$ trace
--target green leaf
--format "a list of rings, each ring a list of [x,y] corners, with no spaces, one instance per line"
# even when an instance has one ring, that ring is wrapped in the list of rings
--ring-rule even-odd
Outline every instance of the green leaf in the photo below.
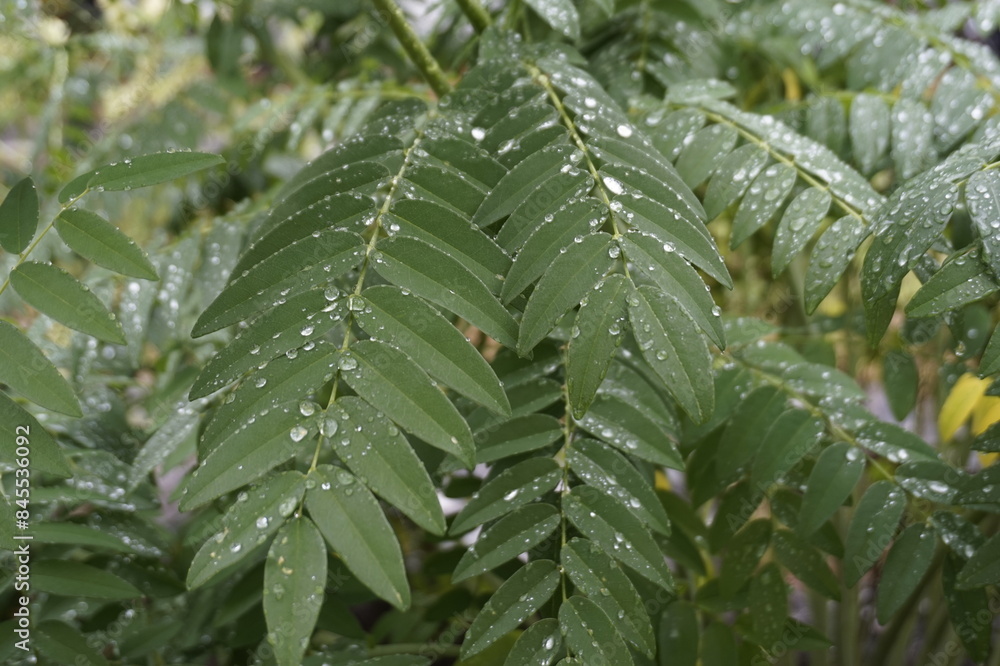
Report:
[[[474,494],[452,522],[449,532],[454,535],[461,534],[477,526],[500,517],[519,507],[531,502],[553,489],[562,479],[562,469],[550,458],[530,458],[506,469],[488,482]]]
[[[988,585],[996,585],[1000,580],[1000,535],[995,535],[977,548],[975,552],[959,573],[956,586],[960,589],[971,589]]]
[[[141,188],[175,180],[204,169],[225,163],[225,159],[217,155],[195,152],[168,152],[145,155],[102,166],[75,179],[60,192],[59,199],[62,204],[87,190],[121,191]]]
[[[598,205],[596,199],[586,196],[594,186],[593,177],[587,172],[572,166],[564,171],[560,170],[543,182],[523,200],[504,222],[495,240],[509,252],[514,253],[521,250],[538,230],[553,222],[560,228],[578,215],[593,217],[591,206]],[[556,248],[557,252],[570,243],[566,243]],[[508,300],[514,296],[508,292]],[[603,211],[597,217],[603,217]],[[597,218],[595,225],[601,221]]]
[[[578,425],[586,431],[630,455],[661,465],[677,469],[683,469],[684,465],[683,459],[663,424],[653,420],[635,405],[624,399],[613,395],[598,394],[587,413],[578,421]]]
[[[1000,328],[995,329],[985,350],[982,355],[979,371],[980,375],[984,377],[989,375],[1000,374]]]
[[[765,386],[752,392],[738,405],[725,430],[720,441],[716,462],[717,473],[721,479],[728,479],[753,460],[758,451],[769,442],[769,431],[787,409],[787,394],[780,390],[770,386]]]
[[[706,191],[704,204],[708,220],[716,218],[743,195],[751,183],[769,162],[768,153],[755,144],[746,144],[728,154],[715,171]]]
[[[989,597],[985,589],[978,588],[963,590],[957,588],[957,576],[963,560],[956,555],[952,554],[945,558],[942,567],[942,584],[952,626],[960,629],[957,633],[969,655],[976,662],[984,663],[988,660],[991,648],[991,623],[982,620],[991,616]]]
[[[889,481],[882,480],[875,483],[868,489],[854,510],[847,536],[843,561],[843,574],[845,584],[849,587],[856,585],[863,575],[877,563],[885,549],[891,542],[906,506],[906,500],[904,492]]]
[[[885,386],[887,398],[893,415],[898,421],[902,421],[915,407],[919,385],[919,373],[913,356],[904,350],[892,350],[887,353],[883,359],[883,379]]]
[[[64,242],[76,252],[94,263],[121,274],[148,280],[159,280],[155,269],[144,253],[133,240],[124,234],[115,226],[99,215],[82,209],[71,208],[62,212],[55,220],[55,228]]]
[[[326,465],[321,465],[309,474],[316,479],[317,485],[306,492],[305,504],[311,518],[325,539],[352,573],[374,593],[400,610],[406,610],[410,604],[410,592],[399,542],[375,498],[358,479],[345,470]]]
[[[43,472],[61,477],[70,477],[73,473],[68,460],[58,444],[32,415],[12,400],[5,393],[0,393],[0,420],[9,430],[9,443],[0,453],[0,461],[14,467],[16,458],[20,457],[17,452],[21,444],[25,443],[29,450],[28,461],[28,468],[34,471]]]
[[[253,481],[278,465],[292,457],[306,445],[299,443],[315,435],[317,428],[314,417],[304,417],[297,403],[283,403],[250,417],[218,444],[191,475],[184,489],[181,504],[182,510],[189,510]]]
[[[604,274],[614,265],[619,251],[609,234],[598,233],[582,238],[580,242],[571,244],[565,253],[560,254],[551,264],[536,286],[526,306],[521,324],[517,348],[519,353],[523,355],[533,349],[552,329],[560,317],[582,301]]]
[[[917,292],[906,306],[907,315],[914,318],[938,316],[987,297],[1000,290],[1000,282],[981,261],[978,249],[960,254],[947,261]]]
[[[525,565],[507,579],[496,591],[486,603],[467,631],[462,644],[461,653],[463,660],[480,653],[504,635],[516,628],[546,603],[559,584],[560,576],[556,564],[550,560],[538,560]]]
[[[66,272],[52,265],[36,262],[25,262],[10,273],[10,284],[24,300],[41,312],[73,329],[113,344],[125,344],[125,338],[120,324],[91,290]]]
[[[798,175],[793,168],[781,163],[775,163],[763,170],[752,182],[738,209],[733,221],[733,226],[729,246],[734,249],[772,219],[795,184]]]
[[[810,315],[833,288],[852,261],[859,246],[870,235],[870,228],[854,217],[847,215],[836,220],[821,234],[812,251],[804,285],[806,310]]]
[[[382,226],[391,235],[404,235],[420,239],[458,260],[471,271],[494,293],[500,293],[503,277],[511,267],[511,258],[491,238],[474,226],[470,226],[468,220],[459,214],[430,201],[404,199],[394,203],[389,214],[383,217]]]
[[[471,220],[477,227],[485,227],[509,215],[545,181],[554,175],[564,166],[573,164],[581,159],[578,149],[568,144],[561,144],[547,147],[531,155],[512,168],[487,195]]]
[[[863,93],[856,96],[851,104],[849,115],[849,134],[853,154],[861,172],[865,174],[871,174],[887,153],[891,129],[891,113],[888,105],[882,98],[872,94]]]
[[[468,425],[454,406],[434,385],[421,368],[402,352],[381,342],[369,340],[355,343],[341,355],[339,365],[342,376],[351,388],[373,405],[392,407],[391,418],[403,428],[435,447],[454,455],[470,467],[475,459],[475,449],[471,432]]]
[[[268,640],[274,648],[274,656],[279,666],[299,666],[317,621],[324,598],[327,572],[327,551],[321,535],[309,518],[296,517],[282,528],[271,545],[264,569],[263,607],[268,629]]]
[[[819,529],[822,525],[843,503],[850,495],[864,471],[866,459],[864,453],[859,449],[845,442],[835,442],[826,448],[819,456],[811,472],[803,499],[797,529],[800,535],[807,537]]]
[[[573,538],[560,550],[563,568],[578,591],[586,595],[600,607],[608,617],[617,620],[616,627],[623,638],[634,645],[651,658],[655,652],[655,642],[652,625],[641,598],[628,576],[620,569],[619,565],[594,542],[586,539]]]
[[[516,509],[484,530],[479,536],[475,544],[462,556],[453,573],[451,580],[455,583],[486,572],[515,557],[544,541],[559,525],[559,512],[553,505],[542,503],[533,503]]]
[[[771,647],[779,642],[785,629],[788,610],[788,587],[777,564],[772,562],[765,565],[750,581],[749,600],[751,622],[755,639],[762,646]]]
[[[371,257],[378,272],[389,281],[453,312],[478,327],[505,346],[513,348],[517,337],[518,327],[512,317],[483,283],[458,261],[420,240],[404,237],[394,237],[379,241]]]
[[[917,100],[903,98],[897,101],[892,107],[891,146],[891,154],[899,178],[904,180],[909,179],[931,166],[936,158],[933,142],[934,119],[932,114],[923,103]]]
[[[12,254],[19,254],[27,248],[36,232],[39,218],[39,198],[33,180],[28,176],[16,183],[9,191],[0,206],[0,247]]]
[[[874,241],[866,253],[862,273],[862,291],[867,311],[871,311],[872,303],[891,294],[899,285],[905,275],[941,235],[954,210],[958,197],[958,186],[945,180],[904,187],[897,191],[881,210],[873,224],[876,231]]]
[[[222,518],[222,529],[203,544],[192,561],[187,576],[188,589],[193,589],[203,586],[224,570],[242,560],[255,548],[261,546],[277,532],[299,504],[305,491],[304,478],[300,472],[287,471],[270,477],[264,482],[240,496],[226,511]]]
[[[940,457],[937,451],[917,435],[897,425],[887,422],[873,420],[855,432],[856,441],[862,446],[882,456],[895,463],[902,463],[914,460],[938,461]]]
[[[630,666],[634,663],[627,647],[618,632],[614,624],[596,603],[584,597],[573,595],[559,607],[559,622],[568,648],[582,659],[580,663],[591,664],[613,664],[617,666]]]
[[[965,199],[972,222],[979,234],[983,249],[983,258],[995,276],[1000,278],[1000,174],[995,170],[990,169],[975,172],[969,179],[965,188]]]
[[[168,417],[142,447],[134,458],[127,485],[129,491],[134,490],[151,471],[172,455],[177,448],[195,434],[201,421],[201,412],[189,405],[183,405]]]
[[[46,620],[39,623],[35,628],[38,651],[45,657],[54,663],[71,664],[75,666],[107,666],[108,662],[92,645],[84,635],[68,624],[59,620]],[[104,645],[102,640],[99,644]]]
[[[725,348],[725,333],[719,309],[696,270],[675,252],[673,246],[668,243],[661,244],[654,236],[642,233],[629,232],[620,242],[625,255],[639,270],[650,278],[662,291],[675,299],[718,347]]]
[[[755,487],[769,487],[791,469],[816,445],[824,431],[824,423],[821,419],[804,410],[792,409],[784,412],[770,425],[754,459],[751,474]],[[733,435],[739,434],[738,429]]]
[[[254,314],[273,308],[280,299],[323,285],[359,264],[365,256],[365,246],[360,236],[353,232],[339,228],[341,223],[324,219],[324,224],[331,224],[316,237],[308,233],[304,238],[291,241],[243,272],[237,272],[234,278],[200,316],[193,329],[192,336],[197,337],[241,321]],[[358,220],[371,211],[355,214],[354,219]],[[283,230],[280,226],[271,235],[277,234]]]
[[[562,637],[557,619],[551,618],[545,618],[533,624],[519,636],[507,657],[504,666],[551,666],[562,650]]]
[[[347,304],[336,289],[315,289],[291,297],[263,314],[248,327],[240,331],[236,338],[220,349],[202,369],[190,390],[190,399],[197,399],[208,395],[226,386],[244,374],[284,354],[294,358],[300,347],[323,337],[331,330],[341,324],[346,315]]]
[[[777,276],[784,272],[794,257],[803,250],[808,242],[819,228],[826,216],[832,200],[828,191],[812,188],[804,190],[791,201],[785,210],[777,227],[772,253],[772,274]]]
[[[45,559],[31,561],[31,585],[33,589],[61,596],[77,596],[96,599],[118,600],[131,599],[142,596],[141,592],[130,583],[116,575],[105,570],[78,561]]]
[[[477,443],[477,464],[489,463],[499,459],[539,449],[552,443],[563,436],[561,425],[554,417],[542,414],[530,414],[514,418],[497,425],[478,430],[474,437]]]
[[[587,484],[600,489],[609,495],[619,500],[626,506],[641,520],[665,536],[670,535],[670,524],[666,513],[650,484],[625,457],[598,441],[584,438],[575,441],[566,453],[567,463],[575,475]]]
[[[82,415],[78,401],[71,387],[59,372],[37,347],[15,326],[4,320],[0,320],[0,381],[38,405],[69,416],[78,417]]]
[[[580,37],[580,17],[572,0],[525,0],[526,4],[536,12],[553,28],[572,40],[577,41]]]
[[[759,561],[770,545],[772,527],[770,519],[757,519],[746,524],[733,536],[723,553],[724,564],[720,578],[720,590],[724,596],[730,597],[736,594],[747,582],[756,569]]]
[[[596,488],[588,486],[576,486],[567,494],[563,495],[562,507],[569,520],[586,536],[593,540],[608,553],[646,578],[670,592],[674,589],[673,579],[659,548],[644,524],[630,512],[626,506]]]
[[[365,308],[354,312],[357,322],[368,334],[406,351],[408,355],[431,375],[459,393],[500,414],[510,415],[510,403],[493,370],[463,334],[433,308],[420,299],[411,296],[396,287],[382,285],[368,288],[363,293]]]
[[[696,607],[685,600],[675,600],[668,604],[660,617],[658,632],[659,654],[658,666],[696,666],[699,652],[699,636],[700,630]]]
[[[327,410],[322,434],[329,438],[340,460],[373,491],[431,533],[441,535],[445,530],[445,520],[435,492],[435,488],[423,464],[401,432],[390,421],[386,415],[354,396],[344,396]]]
[[[685,412],[696,422],[705,422],[714,410],[714,390],[711,368],[711,355],[694,321],[684,308],[672,297],[646,285],[635,290],[629,298],[629,313],[631,326],[644,357]]]
[[[837,579],[826,563],[825,558],[814,548],[793,532],[783,529],[774,531],[772,541],[776,557],[781,564],[805,585],[833,600],[840,600],[840,587]]]
[[[581,418],[590,406],[624,337],[627,319],[627,300],[632,288],[631,281],[623,275],[614,274],[601,281],[584,299],[574,323],[573,336],[568,344],[566,367],[568,396],[575,418]]]
[[[932,527],[922,524],[913,524],[906,528],[891,547],[882,569],[878,587],[876,609],[879,623],[885,625],[919,587],[922,580],[933,562],[937,539]]]
[[[32,525],[31,534],[35,543],[55,544],[98,549],[121,553],[131,553],[135,551],[121,539],[107,532],[80,524],[68,522],[46,522]]]
[[[687,185],[693,189],[705,181],[715,170],[719,166],[720,156],[726,156],[731,152],[739,136],[735,128],[728,125],[716,124],[699,130],[682,150],[676,164],[678,171]]]

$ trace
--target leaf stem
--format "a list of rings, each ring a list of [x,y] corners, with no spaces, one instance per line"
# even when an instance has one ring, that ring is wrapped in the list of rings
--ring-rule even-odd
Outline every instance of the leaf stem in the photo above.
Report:
[[[492,24],[492,18],[486,9],[480,4],[478,0],[455,0],[470,22],[477,33],[481,33]]]
[[[412,62],[420,71],[425,79],[438,96],[443,96],[451,92],[452,87],[439,64],[420,39],[394,0],[371,0],[379,11],[380,17],[385,19]]]

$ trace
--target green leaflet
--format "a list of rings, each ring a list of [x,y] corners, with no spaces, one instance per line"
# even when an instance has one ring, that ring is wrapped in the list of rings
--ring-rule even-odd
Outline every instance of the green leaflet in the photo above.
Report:
[[[192,472],[184,489],[181,507],[185,510],[198,506],[249,483],[295,455],[304,445],[300,443],[316,434],[317,428],[315,416],[306,417],[301,413],[298,403],[281,404],[250,417],[221,440],[196,470]]]
[[[789,530],[779,529],[774,532],[772,541],[778,561],[790,572],[807,586],[831,599],[840,600],[840,591],[837,579],[826,563],[824,557],[814,548],[803,540],[797,535]]]
[[[895,463],[902,463],[912,460],[919,460],[938,461],[940,457],[937,451],[918,436],[907,430],[890,422],[872,421],[856,431],[855,436],[858,443],[867,449],[885,457]]]
[[[784,412],[770,425],[753,461],[752,470],[753,483],[758,487],[768,487],[776,482],[795,465],[816,445],[824,431],[823,420],[801,409],[791,409]]]
[[[891,113],[888,105],[882,98],[871,94],[863,93],[856,96],[851,104],[849,115],[849,133],[852,152],[862,173],[871,174],[887,153],[891,128]]]
[[[780,641],[785,628],[788,611],[788,587],[777,564],[773,562],[767,564],[755,575],[750,579],[749,604],[752,610],[751,621],[755,638],[762,646],[769,648]]]
[[[784,272],[794,257],[803,250],[808,242],[819,228],[826,216],[832,200],[828,191],[812,188],[803,191],[791,201],[785,210],[777,227],[772,254],[772,273],[776,276]]]
[[[995,170],[981,170],[970,176],[965,188],[965,199],[971,219],[977,230],[983,247],[983,258],[996,278],[1000,279],[1000,174]]]
[[[864,453],[859,449],[845,442],[835,442],[826,448],[819,456],[810,475],[802,502],[797,529],[800,535],[807,537],[819,529],[824,522],[837,510],[850,495],[864,471],[866,459]]]
[[[55,227],[60,236],[69,247],[82,256],[99,265],[121,274],[148,280],[158,280],[158,274],[144,253],[133,240],[124,234],[114,225],[95,213],[80,209],[71,208],[62,212],[55,220]]]
[[[733,476],[743,467],[751,463],[759,450],[770,442],[769,431],[787,408],[787,394],[769,385],[751,392],[737,407],[721,438],[716,461],[716,469],[720,479],[727,479]]]
[[[9,430],[9,443],[0,454],[1,461],[14,467],[20,437],[25,437],[30,447],[29,465],[30,469],[66,478],[72,475],[70,464],[59,445],[30,413],[17,404],[4,393],[0,393],[0,420]]]
[[[981,376],[986,376],[1000,373],[1000,333],[1000,329],[995,329],[982,356],[979,371]]]
[[[44,559],[31,562],[31,585],[34,589],[63,596],[76,596],[97,599],[118,600],[131,599],[142,596],[141,592],[129,582],[110,572],[95,566],[75,561]]]
[[[850,264],[859,246],[870,235],[871,230],[859,220],[848,215],[840,218],[833,223],[821,234],[814,247],[811,255],[804,286],[806,311],[811,314],[832,289]]]
[[[561,144],[544,148],[525,159],[510,170],[488,194],[472,218],[472,223],[479,227],[485,227],[507,216],[542,183],[566,165],[572,165],[582,159],[578,149],[568,144]]]
[[[172,455],[177,448],[196,434],[201,418],[200,410],[190,405],[184,405],[169,416],[146,442],[135,456],[129,476],[127,487],[130,491],[134,490],[151,471]]]
[[[617,629],[623,638],[651,657],[655,652],[655,642],[652,625],[641,598],[631,581],[614,560],[599,548],[595,542],[574,537],[561,549],[561,559],[564,570],[578,591],[586,595],[600,607],[608,617],[616,619]]]
[[[542,542],[555,530],[559,523],[559,512],[553,505],[542,503],[533,503],[516,509],[484,530],[479,536],[475,544],[462,556],[453,573],[452,580],[456,583],[471,577],[484,573],[517,556]]]
[[[377,595],[401,610],[408,608],[410,603],[410,593],[399,543],[375,498],[358,479],[345,470],[326,465],[321,465],[310,474],[316,481],[316,486],[306,492],[305,505],[314,523],[330,546],[343,560],[348,569],[365,585]]]
[[[70,328],[113,344],[125,344],[125,338],[121,326],[100,300],[90,289],[68,273],[52,265],[38,262],[25,262],[10,273],[10,283],[21,297],[33,307]]]
[[[878,621],[882,624],[886,624],[917,589],[932,563],[937,544],[936,533],[929,525],[913,524],[906,528],[893,544],[883,566],[878,588],[876,608]]]
[[[568,219],[567,212],[582,204],[590,203],[595,204],[596,200],[586,196],[593,189],[594,181],[589,173],[574,166],[564,170],[560,170],[537,186],[524,200],[519,203],[503,224],[496,237],[497,243],[513,254],[523,248],[531,236],[550,221],[558,218],[565,223]]]
[[[566,368],[569,400],[575,417],[580,418],[586,413],[606,375],[609,366],[623,338],[627,321],[627,300],[632,288],[631,280],[622,275],[616,274],[603,279],[584,299],[574,323],[573,335],[568,345]]]
[[[1000,290],[1000,281],[982,261],[978,249],[973,250],[951,258],[922,286],[907,304],[906,309],[907,315],[915,318],[937,316],[941,315],[992,295]]]
[[[685,412],[696,422],[705,422],[710,416],[714,407],[714,388],[712,381],[710,353],[693,320],[674,298],[644,285],[635,290],[629,298],[629,316],[631,326],[644,357]]]
[[[671,436],[662,424],[652,419],[635,405],[625,399],[612,395],[598,394],[588,411],[577,423],[584,430],[629,454],[648,461],[676,469],[683,469],[684,465],[683,460]]]
[[[476,431],[474,437],[477,443],[476,464],[488,463],[503,458],[539,449],[556,441],[563,435],[561,425],[554,417],[543,414],[529,414],[516,417],[497,425]]]
[[[887,353],[883,359],[883,379],[889,404],[894,417],[900,422],[915,408],[919,386],[919,373],[913,356],[904,350],[892,350]]]
[[[344,464],[372,490],[428,531],[439,535],[445,532],[445,521],[431,480],[423,464],[403,435],[389,420],[386,415],[354,396],[341,397],[326,411],[323,432]]]
[[[503,666],[551,666],[562,650],[562,637],[557,619],[547,618],[533,624],[517,639]]]
[[[59,202],[64,203],[78,196],[88,189],[100,191],[118,191],[136,189],[171,181],[210,167],[222,164],[225,160],[221,156],[195,152],[169,152],[145,155],[106,165],[78,177],[65,186],[59,195]]]
[[[613,623],[597,604],[588,598],[574,595],[565,601],[559,608],[559,622],[568,648],[581,657],[580,664],[614,664],[618,666],[630,666],[634,663],[625,644]]]
[[[597,543],[600,547],[644,577],[668,591],[674,590],[673,579],[659,548],[644,524],[630,512],[626,506],[596,488],[588,486],[576,486],[563,497],[562,507],[570,521],[585,535]]]
[[[475,325],[507,347],[514,348],[518,330],[516,322],[485,285],[458,261],[420,240],[400,236],[379,241],[371,257],[378,272],[389,281],[453,312]]]
[[[197,588],[211,581],[216,575],[245,558],[256,548],[261,546],[277,532],[299,504],[305,490],[304,476],[299,472],[287,471],[273,476],[240,496],[226,511],[222,519],[222,529],[204,543],[194,557],[187,574],[187,585],[189,589]]]
[[[675,600],[668,604],[661,616],[658,629],[658,642],[660,655],[664,655],[658,662],[662,666],[696,666],[698,657],[699,639],[700,628],[696,608],[693,604],[683,600]]]
[[[346,315],[346,304],[339,291],[332,289],[316,289],[299,294],[264,313],[227,345],[219,350],[201,370],[190,392],[191,400],[204,397],[226,386],[244,374],[284,354],[292,358],[296,356],[300,347],[323,337],[342,322]]]
[[[991,627],[979,619],[990,615],[988,593],[983,589],[962,590],[957,588],[956,579],[963,560],[959,557],[953,554],[945,558],[942,568],[942,584],[952,625],[956,627],[962,627],[964,631],[959,632],[959,638],[973,660],[981,662],[988,660],[991,647]]]
[[[715,170],[719,166],[720,156],[729,155],[736,143],[738,136],[736,129],[728,125],[716,124],[702,129],[695,133],[691,141],[685,145],[680,154],[676,163],[677,169],[686,184],[693,189],[705,181]]]
[[[573,40],[578,40],[580,36],[580,17],[572,0],[526,0],[526,4],[539,14],[551,27]]]
[[[608,234],[599,233],[581,238],[580,242],[575,242],[554,260],[536,286],[525,309],[520,328],[517,350],[522,355],[532,350],[552,329],[560,317],[579,303],[598,281],[615,263],[619,253],[618,247]]]
[[[526,620],[547,602],[559,584],[560,576],[556,564],[550,560],[537,560],[526,565],[504,581],[484,606],[467,631],[462,646],[462,658],[466,659],[481,652]]]
[[[724,327],[720,317],[721,310],[716,304],[696,270],[674,251],[674,246],[669,243],[661,243],[656,237],[643,233],[630,232],[619,241],[627,258],[633,262],[639,270],[650,278],[664,293],[668,294],[680,304],[688,314],[719,348],[725,349]]]
[[[723,553],[724,564],[719,581],[721,593],[730,598],[745,585],[757,567],[758,562],[769,546],[772,532],[771,520],[757,519],[746,524],[732,537]]]
[[[4,320],[0,320],[0,380],[11,388],[38,405],[70,416],[77,417],[82,415],[79,404],[72,388],[58,371],[36,346],[15,326]]]
[[[78,666],[107,666],[108,662],[88,641],[86,637],[75,628],[60,620],[45,620],[35,627],[38,651],[44,656],[56,663],[74,664]]]
[[[971,589],[987,585],[995,585],[1000,579],[1000,535],[995,535],[978,547],[972,556],[959,573],[957,579],[957,588],[962,589]]]
[[[730,244],[731,249],[736,248],[774,217],[796,182],[797,174],[793,168],[781,163],[776,163],[767,167],[754,179],[742,200],[734,219]]]
[[[274,647],[274,656],[279,666],[299,666],[319,615],[325,592],[327,567],[327,551],[320,532],[308,518],[297,517],[283,526],[270,547],[264,570],[263,607],[268,629],[268,640]]]
[[[121,553],[131,553],[138,552],[117,536],[94,528],[71,522],[46,522],[32,525],[31,534],[35,543],[60,544],[70,546],[91,548]]]
[[[494,293],[500,293],[503,277],[511,267],[511,258],[491,238],[474,226],[470,226],[468,220],[462,216],[430,201],[404,199],[394,203],[389,214],[383,217],[382,226],[391,236],[397,234],[417,238],[424,241],[459,261],[472,272]]]
[[[505,470],[490,480],[478,491],[474,494],[452,522],[449,533],[454,535],[461,534],[477,526],[500,517],[521,506],[531,502],[553,489],[562,479],[562,469],[550,458],[529,458]]]
[[[0,206],[0,247],[12,254],[19,254],[27,248],[35,234],[37,229],[39,214],[39,198],[33,180],[28,176],[16,183],[9,191]]]
[[[845,545],[843,571],[844,581],[847,587],[853,587],[867,571],[877,563],[885,549],[892,540],[906,506],[906,500],[904,492],[890,482],[882,480],[875,483],[868,489],[854,510]]]
[[[297,173],[283,184],[275,197],[275,209],[279,209],[282,204],[291,200],[296,192],[316,182],[325,182],[327,187],[338,184],[335,179],[339,175],[347,176],[352,170],[345,167],[357,167],[361,164],[380,163],[386,160],[387,156],[398,155],[403,149],[402,143],[395,137],[378,134],[361,134],[349,138],[324,152],[306,165]],[[334,182],[330,183],[332,175]],[[364,172],[365,167],[359,169]]]
[[[909,179],[921,172],[933,163],[936,157],[936,152],[933,145],[933,133],[934,125],[932,113],[920,101],[909,99],[901,99],[893,105],[891,120],[891,156],[901,179]]]
[[[369,340],[355,343],[341,355],[339,362],[341,375],[350,387],[371,404],[378,406],[392,406],[392,419],[402,427],[433,446],[454,455],[470,467],[476,454],[470,428],[452,403],[436,388],[423,370],[401,351],[375,340]]]
[[[587,484],[600,489],[626,506],[641,520],[665,536],[670,535],[670,525],[668,517],[650,484],[625,457],[598,441],[584,438],[576,440],[566,453],[567,463],[574,474]]]
[[[704,204],[708,220],[715,219],[731,205],[741,198],[752,182],[768,163],[769,155],[756,144],[746,144],[728,154],[715,171],[706,191]]]
[[[463,334],[433,308],[420,299],[409,295],[395,287],[382,285],[369,288],[362,293],[365,307],[354,312],[356,321],[369,335],[405,350],[410,357],[437,379],[456,391],[500,414],[510,414],[510,404],[493,370]]]

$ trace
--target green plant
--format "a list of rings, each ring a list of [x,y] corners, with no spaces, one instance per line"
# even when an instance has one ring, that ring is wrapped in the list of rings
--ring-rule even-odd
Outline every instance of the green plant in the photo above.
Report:
[[[194,25],[205,29],[210,75],[163,93],[148,89],[128,130],[150,149],[106,166],[122,149],[101,141],[71,143],[74,178],[55,167],[16,183],[0,207],[0,245],[5,249],[0,352],[3,489],[11,518],[0,522],[0,540],[16,554],[0,588],[5,617],[0,654],[16,663],[36,649],[40,663],[489,664],[1000,664],[1000,648],[991,642],[999,599],[1000,425],[1000,334],[995,332],[1000,276],[1000,61],[968,31],[992,32],[1000,18],[994,1],[903,7],[862,0],[704,1],[540,0],[447,3],[422,34],[392,0],[296,12],[246,3],[220,6],[207,27],[183,5],[170,9],[148,41],[176,71],[194,72],[200,60],[184,47]],[[60,88],[93,57],[77,35],[18,52],[25,62],[51,54]],[[156,123],[189,107],[198,109],[189,146],[223,145],[225,156],[170,150]],[[96,211],[126,220],[150,200],[168,207],[142,250]],[[62,159],[47,137],[63,121],[61,101],[49,99],[35,158]],[[203,171],[197,184],[178,191],[166,183]],[[301,54],[281,43],[281,31],[310,46]],[[209,101],[208,85],[219,85],[227,105]],[[16,557],[31,534],[29,570]],[[156,185],[156,197],[123,192]],[[247,73],[263,62],[263,81]]]

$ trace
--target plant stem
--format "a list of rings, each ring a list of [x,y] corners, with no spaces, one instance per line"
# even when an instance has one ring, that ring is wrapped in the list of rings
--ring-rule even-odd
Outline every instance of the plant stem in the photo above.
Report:
[[[492,19],[487,10],[480,4],[478,0],[456,0],[459,6],[470,22],[477,33],[481,33],[492,24]]]
[[[452,88],[440,66],[415,32],[394,0],[372,0],[379,13],[387,22],[409,57],[438,96],[443,96],[451,92]]]

